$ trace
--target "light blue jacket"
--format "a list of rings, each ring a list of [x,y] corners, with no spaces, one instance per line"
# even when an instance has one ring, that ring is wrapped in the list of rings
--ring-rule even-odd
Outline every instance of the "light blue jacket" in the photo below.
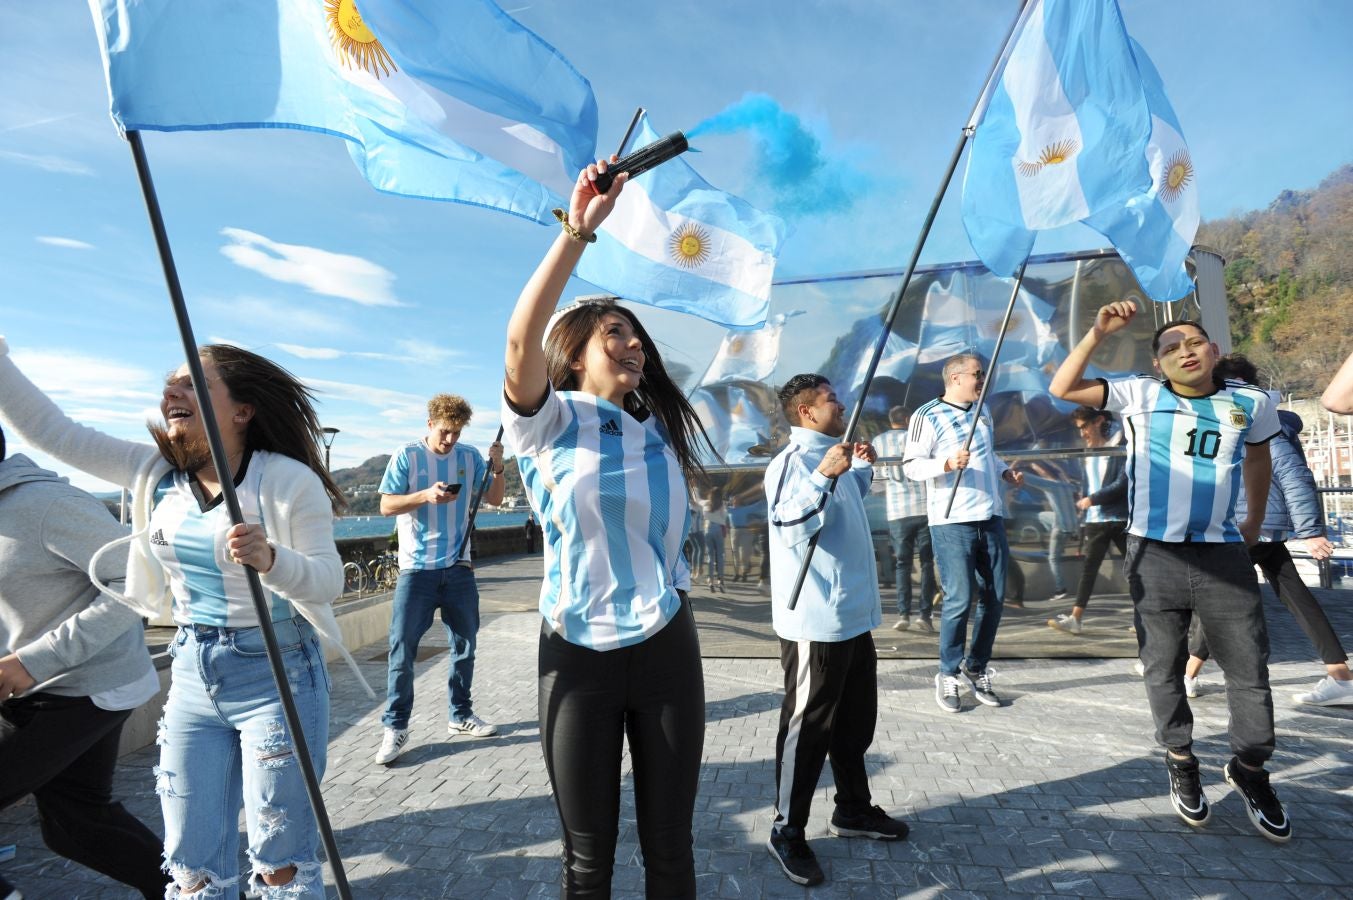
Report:
[[[808,429],[792,427],[789,444],[770,462],[765,477],[771,534],[770,547],[773,628],[783,640],[833,642],[848,640],[881,625],[882,619],[873,543],[864,505],[873,477],[872,465],[856,459],[850,470],[839,478],[835,493],[828,493],[830,480],[815,471],[826,452],[840,441]],[[796,608],[790,611],[788,602],[810,538],[821,532]]]

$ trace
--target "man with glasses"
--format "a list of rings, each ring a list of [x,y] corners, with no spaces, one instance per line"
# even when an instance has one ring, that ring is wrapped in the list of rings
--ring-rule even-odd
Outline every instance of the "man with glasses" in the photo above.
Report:
[[[1209,821],[1210,811],[1192,749],[1193,718],[1184,686],[1187,633],[1195,615],[1206,633],[1210,648],[1226,675],[1230,742],[1234,755],[1222,771],[1246,802],[1247,814],[1260,834],[1276,843],[1291,840],[1292,827],[1263,767],[1275,748],[1273,707],[1267,667],[1269,644],[1259,591],[1246,547],[1258,541],[1270,485],[1270,440],[1281,432],[1272,397],[1255,387],[1217,377],[1218,349],[1199,322],[1170,322],[1155,331],[1151,346],[1156,373],[1109,380],[1084,378],[1091,355],[1106,337],[1127,327],[1139,311],[1134,303],[1119,300],[1100,309],[1093,326],[1062,363],[1049,388],[1056,397],[1122,414],[1128,439],[1129,509],[1126,569],[1133,604],[1140,617],[1140,656],[1158,743],[1165,747],[1172,808],[1185,823],[1197,828]],[[1249,502],[1245,521],[1236,523],[1235,506],[1242,479]]]
[[[911,419],[903,465],[906,476],[914,480],[928,482],[927,507],[932,548],[938,568],[943,596],[940,631],[940,664],[935,680],[936,702],[946,712],[960,711],[961,674],[965,676],[980,704],[999,707],[988,665],[1002,612],[1008,554],[1000,480],[1018,486],[1024,478],[994,455],[994,432],[989,414],[976,408],[985,374],[981,357],[964,353],[948,360],[943,367],[944,395],[920,407]],[[969,611],[976,600],[971,643],[964,658]],[[951,509],[945,512],[956,481],[959,485]],[[968,450],[963,446],[974,423],[973,440]]]

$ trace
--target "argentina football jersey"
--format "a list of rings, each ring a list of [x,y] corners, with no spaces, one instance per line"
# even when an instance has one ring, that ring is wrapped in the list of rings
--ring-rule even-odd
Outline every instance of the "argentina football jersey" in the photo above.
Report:
[[[1235,381],[1226,381],[1216,392],[1202,398],[1177,395],[1162,380],[1144,375],[1106,381],[1105,409],[1123,414],[1129,450],[1127,468],[1129,483],[1129,533],[1148,539],[1170,542],[1239,542],[1244,541],[1234,519],[1234,507],[1241,483],[1246,444],[1263,444],[1279,432],[1279,425],[1274,404],[1263,390]]]
[[[478,449],[458,441],[447,454],[436,454],[421,439],[402,446],[392,454],[379,488],[381,494],[403,495],[427,489],[437,483],[462,485],[459,494],[448,503],[426,503],[397,518],[400,570],[430,570],[450,567],[460,561],[454,558],[457,550],[465,543],[461,561],[470,559],[470,546],[464,540],[472,496],[482,483],[487,467]]]
[[[970,460],[959,481],[958,471],[941,473],[928,481],[927,510],[929,525],[977,522],[1004,515],[1000,478],[1006,466],[995,455],[991,417],[984,411],[979,419],[970,448]],[[966,408],[936,398],[920,407],[910,421],[904,459],[947,458],[962,449],[973,420],[975,404]],[[945,513],[956,479],[960,487],[947,517]]]
[[[252,627],[258,623],[244,566],[230,560],[225,534],[233,525],[220,495],[203,510],[194,487],[196,483],[186,472],[170,471],[156,485],[149,527],[152,555],[165,569],[173,600],[172,618],[178,625],[197,624],[221,627]],[[263,521],[258,489],[266,463],[266,451],[257,451],[246,462],[235,489],[247,523],[269,525]],[[290,603],[275,593],[267,595],[273,621],[294,616]]]
[[[587,393],[550,390],[542,408],[532,416],[522,416],[505,403],[503,410],[504,433],[515,448],[525,489],[545,531],[545,577],[540,594],[540,611],[552,627],[571,643],[602,651],[632,645],[659,631],[677,612],[680,602],[675,590],[689,588],[690,574],[681,550],[690,523],[684,475],[654,415],[641,421],[611,402]]]

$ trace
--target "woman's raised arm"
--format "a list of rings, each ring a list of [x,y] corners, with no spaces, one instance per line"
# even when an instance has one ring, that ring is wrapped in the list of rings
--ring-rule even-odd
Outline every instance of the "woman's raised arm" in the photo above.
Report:
[[[612,210],[627,178],[625,173],[617,176],[607,194],[597,194],[593,184],[598,172],[606,170],[606,161],[600,161],[580,172],[570,200],[567,225],[556,238],[521,293],[508,324],[505,358],[505,394],[515,406],[527,409],[537,408],[547,393],[546,361],[542,343],[546,328],[570,275],[588,243],[594,238],[596,230]]]

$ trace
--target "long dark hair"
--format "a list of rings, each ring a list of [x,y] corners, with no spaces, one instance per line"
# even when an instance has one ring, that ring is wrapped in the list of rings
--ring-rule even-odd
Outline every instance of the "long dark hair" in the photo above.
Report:
[[[655,415],[665,430],[673,451],[687,479],[704,481],[706,472],[698,457],[698,445],[700,441],[712,451],[712,443],[686,397],[667,373],[657,346],[634,314],[610,297],[580,302],[562,314],[547,335],[545,345],[547,376],[556,390],[576,390],[578,385],[577,374],[570,365],[582,356],[587,343],[600,328],[603,316],[617,314],[628,320],[641,343],[645,358],[639,387],[624,396],[624,410],[640,418],[645,411]]]
[[[265,450],[287,456],[304,464],[320,478],[335,510],[340,511],[347,506],[346,498],[325,467],[319,420],[313,408],[313,394],[302,382],[286,369],[259,355],[232,345],[212,344],[199,347],[200,358],[214,364],[233,402],[251,404],[254,412],[244,436],[244,446],[250,450]],[[174,461],[165,430],[153,425],[151,431],[166,458]]]

